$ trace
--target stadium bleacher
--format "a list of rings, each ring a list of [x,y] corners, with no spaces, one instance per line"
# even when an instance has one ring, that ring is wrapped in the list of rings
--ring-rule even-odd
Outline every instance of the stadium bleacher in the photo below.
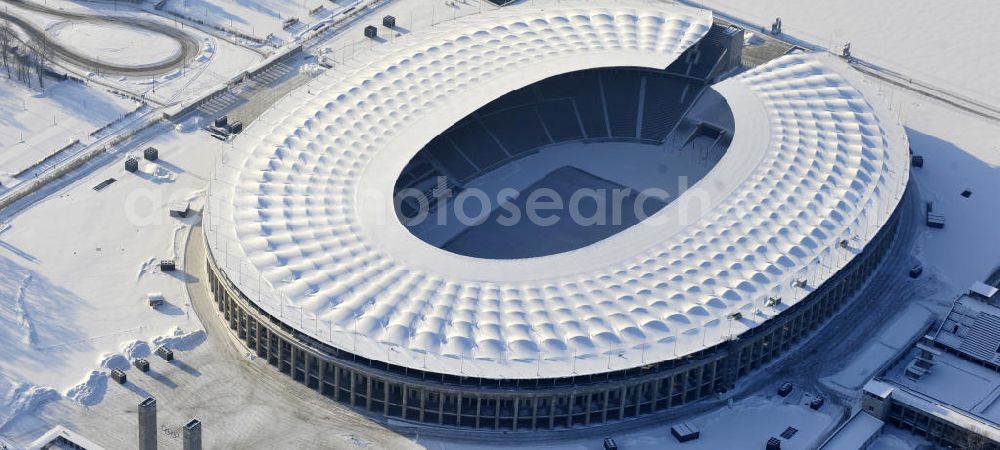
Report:
[[[684,91],[688,84],[684,79],[669,77],[646,76],[645,96],[640,137],[647,140],[662,141],[680,120],[684,112],[693,101],[695,96],[689,94],[686,99],[682,99]]]
[[[540,82],[539,87],[545,99],[572,98],[583,126],[586,138],[592,139],[608,137],[606,115],[598,71],[588,70],[550,78]]]
[[[537,110],[546,129],[554,142],[564,142],[582,139],[584,137],[576,111],[574,103],[571,98],[553,100],[544,100],[538,103]]]
[[[514,159],[529,155],[550,144],[582,140],[638,140],[651,143],[662,142],[675,127],[706,84],[704,80],[691,76],[712,71],[723,52],[710,50],[692,49],[667,70],[660,71],[636,68],[595,69],[559,75],[511,92],[492,101],[461,120],[428,144],[403,171],[396,184],[396,190],[412,187],[422,189],[432,184],[426,181],[444,175],[450,184],[458,186]]]
[[[479,171],[486,171],[509,159],[510,155],[503,150],[478,120],[473,120],[462,126],[454,127],[442,134],[453,143],[456,148],[476,166]]]
[[[713,25],[709,31],[698,44],[690,48],[665,70],[666,72],[699,80],[707,80],[713,76],[713,71],[726,54],[726,28],[719,25]]]
[[[458,180],[466,180],[473,177],[479,170],[462,155],[446,136],[443,134],[434,139],[418,154],[426,152],[428,160],[434,161],[441,166],[449,177]]]
[[[528,104],[503,110],[482,118],[483,122],[504,147],[513,156],[526,154],[544,145],[551,144],[553,140],[550,140],[533,104]]]
[[[636,124],[638,117],[639,96],[642,76],[638,71],[611,71],[602,74],[602,82],[611,136],[619,138],[636,138]]]

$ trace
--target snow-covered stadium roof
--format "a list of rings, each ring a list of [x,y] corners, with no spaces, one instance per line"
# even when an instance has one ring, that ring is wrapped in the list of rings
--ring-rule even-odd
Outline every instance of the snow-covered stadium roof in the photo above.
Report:
[[[889,115],[876,114],[881,95],[836,58],[820,55],[789,55],[714,86],[729,101],[737,126],[727,154],[695,187],[645,221],[598,243],[570,252],[523,260],[485,260],[456,255],[424,243],[397,221],[392,205],[393,186],[404,165],[432,138],[469,113],[506,92],[561,73],[610,65],[664,68],[708,31],[712,18],[708,12],[673,5],[635,6],[616,4],[608,7],[510,8],[448,22],[381,45],[349,71],[333,71],[276,104],[228,152],[213,179],[205,234],[217,262],[248,297],[273,315],[318,340],[367,357],[424,370],[492,378],[558,377],[615,370],[671,359],[709,347],[760,324],[801,299],[806,292],[794,282],[803,279],[815,287],[849,261],[889,217],[901,197],[907,177],[907,146],[902,129]],[[767,306],[767,297],[782,297],[780,306]]]

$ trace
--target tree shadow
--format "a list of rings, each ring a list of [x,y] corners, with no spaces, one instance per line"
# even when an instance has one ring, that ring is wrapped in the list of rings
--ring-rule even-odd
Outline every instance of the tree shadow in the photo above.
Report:
[[[37,258],[30,254],[11,244],[4,241],[0,240],[0,247],[5,248],[19,257],[29,262],[33,263],[37,263],[39,262]]]
[[[91,351],[94,347],[83,333],[83,329],[75,325],[84,321],[95,313],[94,308],[87,301],[48,279],[43,275],[5,256],[0,255],[0,350],[6,367],[24,368],[45,367],[49,370],[59,370],[67,365],[67,356],[80,350]]]

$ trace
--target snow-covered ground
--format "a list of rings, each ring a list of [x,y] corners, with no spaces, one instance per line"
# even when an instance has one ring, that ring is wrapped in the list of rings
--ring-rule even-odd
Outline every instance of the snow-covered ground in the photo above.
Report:
[[[659,423],[639,430],[619,433],[609,429],[606,433],[623,449],[651,450],[656,449],[711,450],[728,449],[763,448],[769,437],[779,437],[789,426],[799,430],[789,439],[781,439],[783,450],[815,448],[835,429],[843,411],[840,407],[828,405],[817,411],[811,410],[807,404],[811,397],[807,395],[795,395],[785,398],[775,396],[754,396],[709,413],[683,420],[701,430],[699,439],[683,443],[678,442],[671,434],[670,427],[680,422]],[[542,433],[537,440],[513,440],[507,445],[525,450],[562,450],[599,449],[603,438],[590,435],[585,437],[563,436],[548,436]],[[495,441],[466,440],[454,437],[444,438],[417,436],[416,442],[429,449],[454,450],[485,450],[501,446]]]
[[[859,350],[851,361],[847,362],[843,369],[835,374],[823,380],[826,385],[849,396],[857,391],[881,369],[897,356],[910,349],[909,344],[922,335],[933,320],[934,313],[918,302],[909,306],[895,317],[881,332],[878,336]]]
[[[923,169],[914,169],[912,178],[916,181],[925,200],[934,202],[934,211],[946,215],[947,225],[942,230],[926,229],[917,254],[925,265],[933,267],[956,289],[955,294],[966,289],[973,281],[983,281],[1000,263],[1000,196],[995,195],[1000,189],[1000,123],[959,111],[911,93],[897,92],[902,121],[904,122],[913,152],[926,157]],[[960,195],[965,188],[972,191],[971,197],[965,198]]]
[[[139,151],[147,145],[158,147],[161,159],[154,163],[144,161],[139,174],[125,173],[120,159],[79,180],[70,187],[33,206],[6,223],[0,237],[0,343],[4,356],[0,370],[0,429],[22,404],[65,396],[85,406],[100,402],[107,384],[107,369],[128,365],[128,358],[147,356],[156,344],[168,342],[178,346],[193,345],[203,338],[200,322],[191,315],[184,285],[190,276],[183,272],[161,273],[157,261],[180,258],[190,225],[199,219],[196,213],[183,220],[169,217],[165,206],[174,201],[191,201],[193,209],[201,209],[201,197],[219,142],[200,132],[163,134],[134,150]],[[145,295],[152,292],[163,293],[166,304],[154,310],[147,305]],[[118,180],[97,192],[91,187],[112,177]]]
[[[963,359],[949,353],[943,353],[934,357],[934,365],[928,373],[916,381],[904,376],[905,364],[901,364],[888,374],[893,381],[942,403],[995,423],[1000,422],[1000,377],[991,369]]]
[[[120,86],[131,91],[138,92],[155,101],[166,104],[188,100],[194,97],[200,92],[224,85],[235,76],[264,59],[262,55],[224,40],[212,37],[202,36],[202,52],[189,67],[176,70],[159,76],[130,78],[98,76],[101,81]]]
[[[70,81],[59,82],[49,79],[44,90],[29,89],[25,85],[0,78],[0,180],[5,186],[9,186],[11,177],[21,171],[28,168],[77,139],[84,143],[89,142],[91,133],[114,120],[137,108],[137,103],[82,84]]]
[[[991,23],[1000,15],[1000,3],[992,0],[966,0],[959,3],[903,0],[848,0],[833,2],[774,0],[692,0],[685,3],[714,8],[726,14],[754,24],[769,27],[776,17],[781,17],[783,32],[795,38],[805,40],[814,45],[839,50],[844,43],[850,42],[855,56],[900,72],[911,77],[972,97],[988,98],[987,102],[1000,107],[1000,77],[995,76],[1000,63],[1000,55],[995,50],[995,43],[1000,40],[1000,30]]]
[[[126,20],[135,18],[180,28],[199,42],[199,53],[180,67],[165,73],[137,76],[124,76],[97,72],[93,69],[66,65],[75,73],[102,85],[144,97],[158,103],[169,104],[188,99],[202,91],[223,85],[233,77],[264,58],[261,53],[213,36],[196,28],[184,26],[173,19],[157,16],[135,6],[118,2],[63,2],[47,6],[69,13],[115,18]],[[148,65],[169,59],[180,51],[179,43],[163,35],[139,28],[113,23],[67,20],[49,13],[29,10],[13,6],[10,12],[39,27],[45,28],[55,40],[94,59],[125,65]]]
[[[870,446],[867,450],[898,450],[931,449],[936,448],[924,439],[917,436],[889,426],[885,426],[881,433]]]
[[[165,7],[166,11],[194,20],[261,39],[274,34],[276,44],[287,43],[316,25],[330,19],[351,6],[359,4],[361,0],[177,0],[169,0]],[[284,22],[290,19],[298,19],[297,23],[286,28]],[[309,13],[317,8],[321,8],[314,14]]]
[[[751,3],[737,0],[694,0],[686,3],[708,7],[748,22],[769,27],[775,17],[781,16],[784,34],[817,46],[839,48],[844,42],[851,41],[854,55],[938,87],[1000,107],[1000,55],[992,47],[1000,38],[1000,30],[984,22],[984,18],[1000,17],[1000,3],[987,0],[971,0],[960,4],[923,1],[892,0],[877,2],[854,0],[827,3],[762,0]],[[939,272],[945,280],[961,291],[973,281],[982,281],[1000,262],[1000,197],[991,194],[1000,191],[1000,123],[964,112],[912,92],[884,84],[884,89],[892,89],[897,114],[906,128],[912,149],[926,158],[925,168],[911,171],[924,198],[934,202],[935,212],[945,213],[948,223],[944,230],[926,230],[916,256]],[[974,192],[968,200],[958,195],[967,188]]]

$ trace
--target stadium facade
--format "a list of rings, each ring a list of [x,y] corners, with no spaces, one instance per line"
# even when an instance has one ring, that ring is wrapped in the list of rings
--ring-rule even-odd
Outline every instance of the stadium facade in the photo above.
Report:
[[[681,406],[732,388],[738,379],[783,353],[834,314],[866,282],[893,241],[908,175],[908,146],[901,126],[886,113],[880,93],[838,59],[827,55],[793,54],[725,79],[725,68],[738,63],[707,12],[673,5],[510,8],[452,21],[401,39],[370,55],[362,68],[322,75],[320,93],[294,93],[266,113],[219,165],[212,182],[204,225],[209,279],[219,313],[242,342],[263,361],[327,397],[380,416],[431,424],[486,430],[553,429],[621,420]],[[672,128],[661,102],[683,102],[684,94],[669,97],[669,83],[711,88],[725,99],[736,121],[725,156],[694,187],[701,192],[697,205],[684,194],[642,223],[594,244],[568,252],[526,259],[490,260],[466,257],[435,248],[415,237],[394,216],[393,191],[419,151],[471,113],[529,85],[576,72],[616,67],[639,72],[636,109],[608,95],[629,91],[595,74],[598,95],[568,93],[579,128],[560,134],[568,139],[662,141]],[[540,144],[499,136],[497,157],[478,164],[464,151],[469,168],[436,161],[431,168],[459,184]],[[538,116],[549,144],[556,141],[547,121],[559,108]],[[495,138],[505,120],[481,123]],[[537,112],[546,98],[537,95],[528,104]],[[646,92],[663,78],[661,95]]]

